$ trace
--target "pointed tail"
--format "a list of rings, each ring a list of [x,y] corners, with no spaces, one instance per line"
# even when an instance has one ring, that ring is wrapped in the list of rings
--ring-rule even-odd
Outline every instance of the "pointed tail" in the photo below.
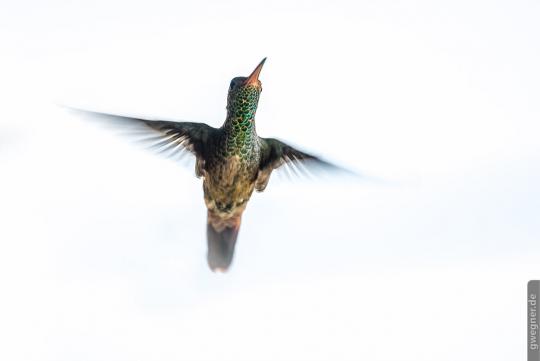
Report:
[[[208,211],[207,236],[208,249],[207,258],[208,264],[213,272],[219,271],[223,272],[227,271],[231,264],[233,259],[236,242],[241,222],[241,214],[226,220],[224,220]]]

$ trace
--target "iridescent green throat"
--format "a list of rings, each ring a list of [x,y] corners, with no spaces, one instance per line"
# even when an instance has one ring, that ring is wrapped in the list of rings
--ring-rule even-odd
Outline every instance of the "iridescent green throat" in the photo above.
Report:
[[[227,118],[223,127],[226,134],[226,156],[239,155],[243,159],[248,159],[257,144],[257,136],[255,130],[255,124],[254,120],[259,98],[260,90],[253,86],[240,86],[230,90],[228,98],[227,109]]]

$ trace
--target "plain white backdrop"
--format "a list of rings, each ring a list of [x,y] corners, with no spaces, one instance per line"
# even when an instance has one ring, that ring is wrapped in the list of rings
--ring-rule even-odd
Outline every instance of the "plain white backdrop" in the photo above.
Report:
[[[517,360],[525,358],[525,292],[527,280],[540,277],[539,108],[540,86],[539,3],[531,1],[151,1],[5,1],[0,2],[0,354],[1,360],[453,360]],[[337,178],[317,181],[290,181],[275,176],[264,193],[254,195],[245,214],[232,270],[224,275],[211,273],[206,266],[205,214],[201,182],[195,178],[192,165],[183,166],[142,151],[108,129],[65,113],[56,103],[121,113],[201,121],[217,127],[224,121],[227,85],[233,76],[247,75],[264,56],[269,57],[261,76],[263,91],[257,116],[258,133],[277,137],[379,180],[352,181]]]

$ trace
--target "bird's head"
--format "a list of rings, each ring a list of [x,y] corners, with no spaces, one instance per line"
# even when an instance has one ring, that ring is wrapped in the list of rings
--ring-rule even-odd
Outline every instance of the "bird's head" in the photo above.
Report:
[[[265,62],[266,58],[265,57],[248,77],[234,77],[231,81],[228,93],[227,107],[228,117],[231,118],[241,118],[242,121],[254,119],[260,94],[262,90],[262,86],[259,79],[259,75]]]

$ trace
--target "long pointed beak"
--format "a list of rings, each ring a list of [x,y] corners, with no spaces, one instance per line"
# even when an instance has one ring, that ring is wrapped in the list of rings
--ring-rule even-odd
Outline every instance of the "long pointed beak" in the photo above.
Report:
[[[255,85],[259,85],[259,81],[258,78],[264,64],[266,60],[266,58],[264,58],[258,65],[251,74],[245,81],[246,86],[247,85],[251,84]]]

